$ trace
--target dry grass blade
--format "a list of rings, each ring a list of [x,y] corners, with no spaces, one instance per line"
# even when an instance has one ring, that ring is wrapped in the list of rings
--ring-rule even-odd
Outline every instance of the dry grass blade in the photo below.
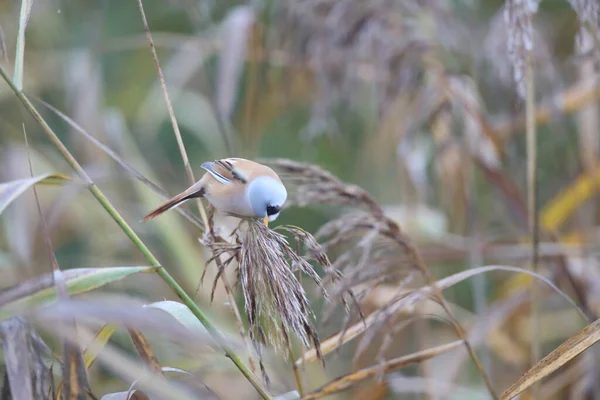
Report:
[[[40,100],[38,101],[47,108],[68,124],[74,131],[82,135],[115,161],[118,164],[132,176],[147,186],[164,199],[171,198],[168,194],[154,183],[148,179],[141,173],[124,161],[117,153],[90,134],[72,119],[50,104]],[[204,230],[204,226],[202,221],[182,207],[178,207],[174,210],[178,212],[201,230]]]
[[[579,176],[571,183],[564,187],[550,200],[546,203],[540,212],[540,224],[543,229],[550,232],[557,232],[568,222],[570,217],[586,202],[599,192],[600,186],[597,178],[600,174],[600,166],[596,165],[592,170],[586,171]]]
[[[395,371],[408,365],[424,361],[451,350],[454,350],[462,345],[462,341],[457,341],[442,345],[390,360],[380,365],[375,366],[363,369],[354,373],[348,374],[336,379],[319,389],[303,397],[302,400],[316,400],[345,390],[365,380],[373,378],[382,372],[387,373]]]
[[[525,77],[526,83],[526,121],[527,159],[527,174],[528,222],[529,230],[532,241],[530,264],[533,271],[538,272],[539,246],[539,219],[537,207],[538,188],[537,185],[537,137],[535,119],[535,84],[531,51],[529,51],[526,57]],[[531,354],[532,364],[538,361],[541,357],[540,326],[539,316],[540,310],[540,291],[536,281],[532,285],[531,318],[532,335],[533,339]],[[539,386],[534,386],[534,397],[539,397]]]
[[[86,400],[90,389],[86,370],[81,349],[65,340],[63,348],[63,364],[62,366],[63,374],[62,378],[64,383],[64,396],[65,400]],[[48,228],[37,193],[35,186],[33,188],[38,213],[41,221],[42,231],[49,258],[50,265],[52,270],[53,281],[59,301],[67,300],[69,297],[66,280],[58,264],[57,260],[49,234]],[[74,318],[66,323],[75,330],[78,329]],[[34,174],[30,155],[28,152],[28,157],[30,173],[32,178]],[[26,132],[23,126],[26,147],[28,145]]]
[[[117,330],[118,326],[111,324],[105,324],[98,332],[94,338],[93,343],[97,346],[102,346],[107,344],[112,336]],[[96,359],[94,355],[90,354],[87,349],[84,352],[84,360],[86,368],[89,369],[92,365]]]
[[[5,369],[3,376],[2,387],[0,393],[0,398],[4,400],[5,399],[10,399],[11,394],[10,383],[8,373],[9,372]]]
[[[144,305],[140,302],[130,298],[115,297],[103,295],[89,295],[87,300],[64,300],[27,314],[45,326],[49,324],[62,324],[70,318],[77,318],[82,324],[102,322],[150,332],[163,333],[168,335],[172,339],[183,345],[190,345],[194,350],[198,350],[207,343],[211,343],[210,336],[203,332],[190,329],[176,322],[171,315]],[[85,343],[86,351],[92,347],[97,350],[101,348],[107,344],[105,340],[92,340]],[[85,358],[91,361],[93,352],[90,350],[85,353],[89,358]],[[238,344],[226,338],[232,346],[238,346]]]
[[[478,274],[495,271],[503,271],[521,273],[532,276],[546,284],[562,297],[582,316],[583,320],[587,320],[587,316],[567,294],[562,291],[547,278],[542,275],[526,269],[516,267],[504,266],[484,266],[460,272],[439,280],[435,283],[439,289],[443,290],[451,287],[466,279],[470,278]],[[404,293],[399,293],[397,298],[391,301],[390,305],[394,307],[398,306],[403,307],[414,304],[419,299],[434,293],[434,289],[429,285],[415,291]]]
[[[83,327],[79,328],[77,334],[71,329],[62,324],[49,324],[44,326],[55,334],[65,338],[75,345],[79,345],[81,340],[90,343],[88,350],[109,370],[130,382],[137,382],[136,386],[141,388],[147,393],[157,396],[162,399],[179,400],[192,400],[197,398],[181,388],[164,380],[156,379],[156,375],[144,366],[134,361],[121,351],[110,345],[104,346],[98,346],[93,340],[94,336]]]
[[[522,376],[501,395],[502,400],[512,399],[527,389],[565,364],[600,340],[600,320],[597,320],[574,335],[541,360]]]
[[[321,354],[324,356],[337,349],[344,344],[359,336],[373,324],[377,317],[377,313],[373,313],[361,321],[356,323],[343,331],[329,337],[321,343]],[[296,365],[300,365],[304,363],[315,361],[317,358],[316,350],[312,349],[306,351],[302,357],[295,361]]]
[[[7,50],[6,41],[6,36],[4,30],[0,24],[0,56],[6,65],[10,64],[9,63]]]
[[[104,395],[100,400],[152,400],[145,394],[139,390],[133,390],[135,391],[119,392]]]
[[[107,357],[114,351],[101,335],[107,336],[100,331],[95,338],[86,333],[88,323],[95,325],[100,321],[123,326],[130,330],[146,331],[159,334],[169,342],[171,350],[182,348],[184,358],[209,357],[212,361],[216,354],[206,347],[207,343],[215,344],[207,333],[187,328],[178,323],[167,313],[145,305],[133,298],[106,296],[91,296],[87,301],[75,300],[62,301],[30,314],[31,318],[47,329],[51,329],[70,340],[76,338],[85,344],[87,360],[98,360],[130,382],[140,382],[133,387],[142,389],[151,396],[158,392],[164,399],[202,398],[206,397],[191,397],[181,394],[189,391],[196,393],[200,390],[203,394],[207,389],[203,384],[198,385],[197,377],[187,382],[181,382],[181,380],[165,379],[164,372],[175,372],[189,374],[178,369],[157,367],[157,362],[154,368],[148,368],[148,361],[141,363],[134,362],[128,358],[124,366],[119,358],[119,365],[112,365],[113,359],[107,364]],[[77,332],[64,323],[76,318],[80,326]],[[149,345],[137,343],[136,348],[144,348],[143,352],[148,353]],[[240,347],[239,343],[232,343],[229,345],[235,348]],[[163,397],[165,391],[172,395]],[[126,370],[133,365],[134,369]],[[78,338],[81,331],[85,332]],[[123,369],[128,371],[125,375]]]
[[[106,345],[112,336],[116,331],[118,326],[111,324],[105,324],[98,332],[93,340],[93,344],[100,347]],[[85,367],[88,371],[96,359],[95,355],[90,353],[86,348],[83,353],[83,356]],[[61,381],[58,386],[56,390],[56,399],[62,399],[63,382]]]
[[[164,377],[163,372],[158,360],[145,336],[137,329],[133,328],[129,328],[128,331],[136,349],[142,360],[149,369],[155,373],[157,377]]]
[[[384,307],[372,313],[362,321],[356,323],[348,328],[341,331],[323,341],[321,345],[321,350],[323,356],[335,350],[344,344],[356,338],[369,329],[373,328],[377,324],[382,324],[392,315],[399,313],[403,309],[413,307],[419,300],[432,295],[433,291],[429,285],[414,291],[406,289],[398,292],[397,296]],[[562,297],[587,321],[586,315],[569,296],[554,285],[552,281],[540,274],[522,268],[503,266],[485,266],[471,269],[449,276],[436,282],[438,289],[444,290],[476,275],[496,271],[503,271],[527,274],[545,283]],[[296,364],[300,365],[301,363],[315,361],[316,357],[315,351],[311,349],[304,353],[303,357],[296,360]],[[364,338],[364,342],[369,343],[371,336]]]
[[[0,292],[0,305],[2,308],[0,312],[0,320],[5,319],[13,313],[24,309],[33,307],[37,305],[50,303],[57,298],[53,274],[47,274],[40,277],[34,278],[17,285],[4,291]],[[135,273],[146,272],[153,272],[156,270],[151,267],[114,267],[110,268],[93,268],[71,269],[64,272],[63,276],[66,282],[67,290],[69,294],[77,294],[87,292],[100,287],[109,283],[117,281]]]
[[[15,68],[13,80],[14,84],[19,90],[23,90],[23,78],[25,47],[25,31],[30,17],[33,4],[33,0],[22,0],[21,5],[17,38],[15,60]]]
[[[471,388],[443,380],[434,380],[428,377],[412,376],[404,376],[399,374],[390,377],[388,381],[392,393],[399,395],[420,395],[431,398],[447,398],[451,393],[451,397],[463,399],[480,400],[485,400],[486,396],[476,389]]]
[[[226,17],[222,25],[222,32],[223,38],[220,51],[216,93],[217,97],[217,108],[219,112],[219,117],[224,121],[229,121],[235,105],[241,75],[244,66],[248,41],[255,18],[254,12],[250,6],[242,6],[233,9]]]
[[[2,340],[3,359],[7,378],[5,382],[3,390],[11,393],[13,399],[46,399],[49,386],[49,372],[43,361],[42,356],[46,350],[42,348],[43,342],[35,334],[32,328],[25,320],[16,317],[0,323],[0,336]],[[1,399],[12,398],[7,392],[7,397],[0,394]]]
[[[21,195],[29,188],[37,184],[60,184],[68,182],[70,179],[68,176],[60,174],[46,174],[35,177],[0,183],[0,214],[5,210],[8,205]]]
[[[70,343],[65,342],[64,349],[63,376],[64,386],[64,398],[70,400],[87,400],[87,394],[90,390],[87,376],[87,372],[85,368],[82,354],[80,349]]]

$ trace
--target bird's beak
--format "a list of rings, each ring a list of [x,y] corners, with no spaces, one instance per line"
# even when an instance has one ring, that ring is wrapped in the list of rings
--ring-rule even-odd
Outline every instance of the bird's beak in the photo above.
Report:
[[[266,218],[265,216],[262,220],[263,224],[266,226],[268,226],[269,222],[269,220],[270,220],[268,216]]]

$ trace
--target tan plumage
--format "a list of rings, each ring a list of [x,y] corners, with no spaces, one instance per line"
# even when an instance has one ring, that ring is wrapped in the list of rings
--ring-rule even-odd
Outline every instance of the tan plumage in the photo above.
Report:
[[[282,193],[275,193],[271,195],[270,191],[278,192],[280,190],[276,185],[280,185],[283,191],[283,201],[287,195],[285,188],[277,174],[269,167],[252,161],[240,158],[229,158],[210,162],[203,163],[202,166],[207,172],[200,180],[183,192],[166,201],[146,215],[141,221],[145,222],[167,211],[192,198],[203,197],[218,210],[227,214],[244,217],[267,217],[267,215],[261,215],[253,206],[256,202],[249,198],[248,191],[255,179],[265,177],[270,178],[277,183],[268,185],[258,194],[266,199],[282,197]],[[276,204],[279,208],[284,204]]]

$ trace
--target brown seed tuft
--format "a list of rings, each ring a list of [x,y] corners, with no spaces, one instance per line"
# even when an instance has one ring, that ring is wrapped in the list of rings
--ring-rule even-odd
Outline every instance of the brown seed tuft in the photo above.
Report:
[[[307,347],[312,343],[316,351],[320,354],[320,343],[318,335],[312,324],[311,319],[314,315],[310,306],[304,290],[292,272],[299,270],[312,278],[320,286],[320,278],[309,263],[293,251],[283,235],[272,230],[255,220],[251,219],[245,221],[248,229],[247,234],[242,242],[239,267],[239,280],[242,287],[250,329],[250,335],[253,340],[264,341],[265,337],[281,354],[286,354],[289,346],[288,339],[289,332],[293,332]],[[261,323],[268,326],[266,337]]]
[[[396,223],[385,215],[380,205],[365,191],[359,187],[342,182],[330,173],[312,165],[279,159],[269,162],[291,186],[289,204],[301,205],[322,204],[349,206],[350,211],[324,224],[315,235],[333,261],[325,279],[332,301],[324,309],[324,319],[328,319],[340,302],[348,308],[344,296],[347,292],[354,298],[354,290],[359,300],[375,287],[388,281],[401,282],[401,287],[406,291],[405,284],[413,279],[417,272],[423,272],[423,268],[418,257],[415,249]],[[401,308],[396,299],[388,305],[377,311],[378,315],[371,327],[368,337],[372,338],[377,332],[396,329],[386,321],[394,317]],[[353,318],[364,318],[359,306],[356,313],[349,313],[344,322],[343,332]]]
[[[288,356],[290,332],[294,334],[307,346],[313,345],[320,359],[320,340],[312,322],[314,315],[304,290],[294,273],[299,272],[307,275],[319,286],[323,297],[328,298],[328,294],[322,284],[321,279],[308,260],[312,260],[323,267],[327,273],[332,273],[332,267],[324,250],[312,235],[298,227],[288,226],[280,226],[275,228],[289,234],[306,249],[307,255],[305,259],[292,249],[284,235],[263,225],[260,221],[253,219],[246,219],[241,221],[234,233],[236,243],[232,244],[217,241],[209,235],[203,239],[203,243],[212,249],[213,255],[209,263],[218,257],[224,256],[212,286],[211,299],[219,279],[225,268],[236,259],[238,263],[238,275],[245,302],[245,306],[248,317],[250,338],[254,341],[258,354],[262,355],[258,342],[271,344],[281,355]]]
[[[504,18],[508,32],[508,53],[513,65],[515,83],[517,84],[517,91],[523,99],[525,96],[525,85],[524,81],[526,58],[533,50],[534,44],[534,30],[532,24],[532,17],[536,12],[539,4],[539,0],[507,0],[504,12]]]

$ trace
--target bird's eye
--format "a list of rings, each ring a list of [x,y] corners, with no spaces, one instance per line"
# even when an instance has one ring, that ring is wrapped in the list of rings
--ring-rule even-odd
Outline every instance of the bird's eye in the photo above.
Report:
[[[269,205],[268,207],[267,205],[267,215],[270,216],[274,215],[280,212],[281,208],[282,207],[274,206]]]

